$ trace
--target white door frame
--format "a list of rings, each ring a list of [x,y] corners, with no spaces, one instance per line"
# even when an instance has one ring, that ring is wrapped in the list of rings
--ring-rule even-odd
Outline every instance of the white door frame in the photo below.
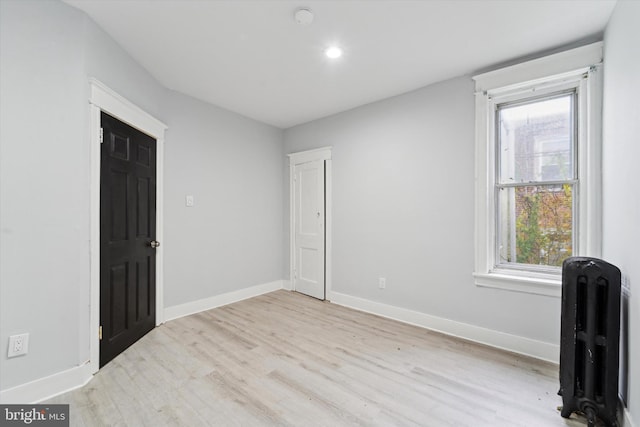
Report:
[[[290,261],[289,288],[294,290],[295,244],[295,213],[294,206],[295,188],[294,184],[295,172],[295,166],[313,161],[324,161],[325,169],[325,299],[331,302],[332,296],[331,290],[332,286],[332,213],[332,148],[331,146],[300,152],[291,153],[287,155],[289,159],[289,171],[290,191],[289,195],[290,203]]]
[[[163,242],[163,186],[164,134],[167,126],[112,90],[96,79],[89,79],[90,91],[90,150],[90,256],[90,362],[91,373],[96,373],[99,369],[99,350],[100,346],[99,337],[100,315],[100,198],[101,152],[100,133],[101,125],[101,112],[103,111],[156,139],[156,240]],[[156,327],[164,321],[163,302],[163,246],[156,248]]]

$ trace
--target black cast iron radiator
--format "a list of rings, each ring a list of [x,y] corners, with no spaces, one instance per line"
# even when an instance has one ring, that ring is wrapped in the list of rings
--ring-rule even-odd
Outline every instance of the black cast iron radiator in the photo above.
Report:
[[[563,401],[561,415],[567,419],[575,411],[582,412],[587,418],[589,427],[594,427],[597,417],[610,427],[617,426],[620,316],[621,274],[618,268],[600,259],[581,257],[571,257],[564,261],[562,269],[562,306],[561,329],[560,378],[560,393]]]

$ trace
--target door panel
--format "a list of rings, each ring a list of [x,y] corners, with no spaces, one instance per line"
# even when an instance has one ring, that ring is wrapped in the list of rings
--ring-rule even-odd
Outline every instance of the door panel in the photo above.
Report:
[[[325,210],[324,187],[324,162],[320,160],[295,166],[294,193],[295,249],[294,290],[321,299],[325,299],[325,239],[324,228]]]
[[[318,258],[320,255],[318,250],[314,248],[310,248],[300,247],[299,252],[299,269],[298,274],[301,280],[306,281],[317,283],[319,274],[318,270],[319,266]]]
[[[109,316],[110,320],[109,328],[111,337],[117,336],[126,330],[127,318],[126,303],[129,285],[128,280],[128,263],[109,266],[109,287],[111,303]]]
[[[147,237],[151,235],[150,225],[152,221],[150,205],[151,201],[150,196],[152,188],[152,184],[150,179],[146,177],[142,178],[138,177],[137,190],[136,223],[136,235],[139,237]]]
[[[120,171],[112,169],[108,171],[110,179],[109,183],[111,186],[111,203],[110,207],[111,221],[111,242],[122,241],[127,240],[127,211],[128,187],[127,183],[128,177],[126,171]]]
[[[320,179],[320,169],[314,166],[312,167],[300,167],[298,178],[299,187],[300,191],[299,195],[300,199],[300,233],[306,236],[314,236],[318,234],[318,221],[317,212],[319,212],[319,202],[318,198],[320,189],[317,187]]]
[[[156,143],[154,139],[102,112],[103,143],[101,150],[101,244],[100,321],[102,328],[102,338],[100,344],[100,367],[104,365],[148,332],[155,327],[155,250],[149,243],[155,239],[156,195]]]

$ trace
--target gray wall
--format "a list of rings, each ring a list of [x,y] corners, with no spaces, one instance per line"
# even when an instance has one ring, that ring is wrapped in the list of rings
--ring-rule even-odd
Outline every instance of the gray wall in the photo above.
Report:
[[[560,299],[556,298],[476,287],[472,278],[474,254],[474,85],[470,77],[460,77],[320,120],[285,130],[285,153],[333,145],[333,291],[554,344],[559,342]],[[378,277],[387,277],[386,290],[378,289]],[[289,259],[288,243],[284,245],[285,259]],[[288,278],[288,264],[282,274]]]
[[[88,294],[82,290],[89,285],[88,146],[84,137],[85,110],[87,106],[83,51],[83,17],[81,13],[54,2],[2,1],[0,5],[0,209],[0,374],[2,389],[76,366],[80,362],[79,351],[88,356],[88,345],[82,349],[79,324],[88,323]],[[30,332],[30,355],[7,360],[8,335]]]
[[[640,50],[638,42],[640,38],[640,2],[618,1],[605,34],[605,54],[603,162],[604,205],[603,220],[604,239],[603,244],[604,258],[619,267],[631,288],[631,295],[623,298],[623,355],[621,387],[632,417],[637,424],[640,419],[640,325],[640,262],[638,245],[640,241],[640,186],[638,182],[638,162],[640,158]]]
[[[58,1],[1,1],[0,9],[0,227],[0,391],[81,365],[89,359],[89,238],[89,77],[95,77],[171,127],[166,136],[165,187],[165,305],[177,304],[280,279],[282,260],[282,131],[165,90],[85,14]],[[8,359],[6,355],[9,335],[30,332],[29,355]],[[196,207],[184,210],[184,194],[196,195]]]
[[[226,292],[281,279],[282,254],[280,250],[282,242],[282,184],[283,176],[282,131],[174,92],[168,92],[163,111],[169,129],[166,134],[165,155],[165,306],[172,306]],[[185,207],[185,195],[194,195],[195,207]]]
[[[165,94],[165,89],[154,79],[150,73],[136,62],[107,34],[83,13],[84,17],[85,61],[85,70],[86,76],[96,78],[113,90],[123,96],[146,112],[161,120],[165,121],[160,110]]]

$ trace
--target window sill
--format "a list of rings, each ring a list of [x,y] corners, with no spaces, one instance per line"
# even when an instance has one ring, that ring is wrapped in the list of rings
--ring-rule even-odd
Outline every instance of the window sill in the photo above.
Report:
[[[561,280],[561,276],[553,276],[539,277],[531,275],[516,275],[509,272],[499,271],[501,272],[477,273],[473,274],[476,286],[493,288],[506,290],[560,298],[562,289]]]

